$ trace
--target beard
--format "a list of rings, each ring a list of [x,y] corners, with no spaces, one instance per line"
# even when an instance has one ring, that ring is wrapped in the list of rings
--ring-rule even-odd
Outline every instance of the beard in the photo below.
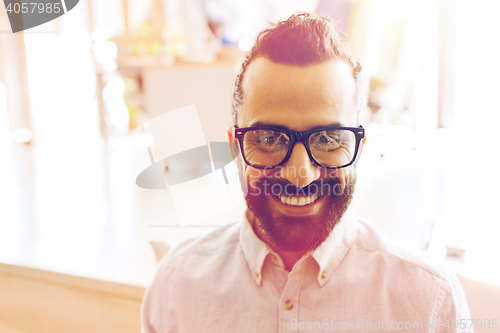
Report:
[[[355,174],[350,178],[343,189],[339,178],[319,179],[302,188],[298,188],[285,179],[281,178],[261,178],[249,186],[246,198],[247,207],[255,216],[260,228],[269,244],[282,251],[308,251],[317,249],[328,237],[347,209],[352,199],[356,180]],[[320,211],[312,215],[304,216],[285,215],[276,209],[271,201],[277,193],[276,188],[282,189],[281,193],[304,195],[320,195],[322,202]]]

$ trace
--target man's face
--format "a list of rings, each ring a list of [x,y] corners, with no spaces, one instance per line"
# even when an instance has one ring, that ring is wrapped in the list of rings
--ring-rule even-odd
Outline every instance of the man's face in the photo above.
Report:
[[[271,245],[283,251],[305,251],[315,249],[326,239],[349,205],[355,181],[355,173],[354,166],[333,170],[318,167],[311,161],[303,144],[299,142],[295,144],[291,156],[282,167],[265,170],[254,168],[245,164],[240,157],[238,161],[241,182],[249,189],[246,198],[248,208],[255,216],[259,233],[269,241]],[[288,66],[277,64],[261,57],[254,60],[248,67],[244,78],[243,87],[245,92],[244,103],[238,115],[238,127],[280,126],[293,131],[304,131],[317,127],[333,125],[355,127],[357,116],[354,103],[355,83],[348,65],[341,61],[332,61],[306,67]],[[282,203],[282,194],[288,194],[289,202]]]

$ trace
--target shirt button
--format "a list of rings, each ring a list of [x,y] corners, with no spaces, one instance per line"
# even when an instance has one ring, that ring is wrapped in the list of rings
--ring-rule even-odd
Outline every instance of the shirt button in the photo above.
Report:
[[[291,300],[287,300],[285,303],[285,307],[287,310],[291,310],[292,309],[294,305],[292,301]]]
[[[257,271],[255,271],[254,274],[256,278],[259,278],[259,272]]]
[[[327,272],[326,271],[322,271],[321,275],[321,279],[322,277],[323,279],[327,277]]]

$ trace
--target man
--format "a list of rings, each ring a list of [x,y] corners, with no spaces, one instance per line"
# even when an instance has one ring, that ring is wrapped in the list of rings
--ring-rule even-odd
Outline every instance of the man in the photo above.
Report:
[[[143,332],[295,332],[301,329],[371,332],[375,330],[419,332],[464,331],[451,322],[470,317],[463,291],[456,277],[419,254],[405,249],[382,234],[367,222],[357,220],[347,212],[356,179],[355,168],[365,140],[363,128],[359,126],[361,68],[326,18],[308,14],[297,14],[258,35],[256,44],[245,61],[236,81],[233,103],[234,128],[228,132],[242,183],[248,190],[246,200],[248,208],[242,221],[216,230],[208,235],[185,242],[169,252],[160,262],[157,273],[144,298],[142,316]]]

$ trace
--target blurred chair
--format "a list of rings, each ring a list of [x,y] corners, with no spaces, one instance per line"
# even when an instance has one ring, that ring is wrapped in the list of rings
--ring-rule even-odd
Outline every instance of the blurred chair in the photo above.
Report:
[[[163,241],[150,241],[150,243],[154,251],[157,262],[159,262],[164,255],[169,251],[171,247],[170,245]]]

